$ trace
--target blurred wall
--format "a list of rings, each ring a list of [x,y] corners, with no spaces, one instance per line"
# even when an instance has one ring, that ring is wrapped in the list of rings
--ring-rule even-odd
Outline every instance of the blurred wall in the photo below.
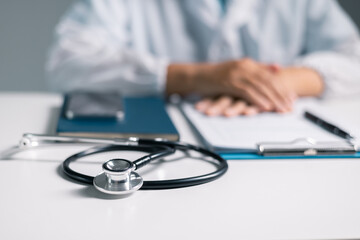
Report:
[[[36,91],[43,91],[47,90],[44,74],[44,66],[46,59],[47,51],[53,39],[53,30],[56,24],[65,11],[74,0],[0,0],[0,91],[13,91],[17,90]]]
[[[0,91],[46,91],[47,87],[44,74],[44,66],[46,61],[47,51],[52,42],[53,36],[53,29],[61,16],[74,0],[0,0]],[[346,9],[360,27],[360,0],[339,0],[340,4]]]

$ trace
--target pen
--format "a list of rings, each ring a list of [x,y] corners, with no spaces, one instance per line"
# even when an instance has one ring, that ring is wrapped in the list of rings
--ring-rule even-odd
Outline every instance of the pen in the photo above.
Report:
[[[346,139],[351,140],[354,138],[351,134],[332,124],[311,113],[307,111],[305,111],[304,114],[305,118],[309,120],[317,125],[330,132],[338,136]]]

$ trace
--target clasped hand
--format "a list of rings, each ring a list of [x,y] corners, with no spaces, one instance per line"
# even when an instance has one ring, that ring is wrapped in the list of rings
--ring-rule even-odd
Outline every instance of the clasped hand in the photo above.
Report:
[[[291,111],[293,103],[296,97],[296,93],[288,86],[279,73],[282,69],[276,65],[265,65],[254,61],[250,59],[241,59],[243,60],[232,61],[216,64],[207,72],[208,77],[199,79],[201,86],[198,90],[201,94],[208,97],[197,103],[196,108],[200,111],[211,116],[220,115],[224,115],[229,117],[239,115],[251,115],[265,111],[286,112]]]
[[[304,96],[319,96],[324,90],[324,83],[322,78],[317,72],[312,69],[304,67],[281,67],[272,64],[268,65],[247,58],[243,59],[217,63],[172,64],[169,65],[168,70],[166,86],[167,95],[175,93],[185,95],[192,93],[199,94],[206,98],[195,105],[198,110],[212,116],[217,115],[233,116],[240,115],[250,115],[266,111],[278,112],[282,113],[291,111],[296,98]]]

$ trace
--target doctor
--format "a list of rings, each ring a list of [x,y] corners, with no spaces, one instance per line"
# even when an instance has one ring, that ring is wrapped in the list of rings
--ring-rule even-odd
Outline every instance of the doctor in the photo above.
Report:
[[[197,108],[207,114],[233,116],[241,114],[255,114],[262,111],[286,112],[291,110],[294,100],[299,96],[313,96],[330,97],[356,94],[360,94],[360,49],[359,36],[355,26],[335,1],[331,0],[171,0],[84,0],[74,5],[61,21],[56,30],[56,40],[50,54],[47,70],[52,88],[59,91],[66,91],[78,89],[105,90],[117,90],[126,95],[170,94],[177,93],[184,95],[196,93],[208,98],[198,103]]]

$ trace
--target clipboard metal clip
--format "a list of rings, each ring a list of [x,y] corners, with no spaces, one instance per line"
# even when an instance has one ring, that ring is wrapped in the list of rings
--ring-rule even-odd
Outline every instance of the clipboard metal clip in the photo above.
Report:
[[[356,153],[356,147],[350,140],[327,142],[319,142],[312,138],[300,138],[292,141],[286,142],[262,142],[257,144],[257,151],[259,155],[266,156],[308,156],[331,155],[351,155]]]

